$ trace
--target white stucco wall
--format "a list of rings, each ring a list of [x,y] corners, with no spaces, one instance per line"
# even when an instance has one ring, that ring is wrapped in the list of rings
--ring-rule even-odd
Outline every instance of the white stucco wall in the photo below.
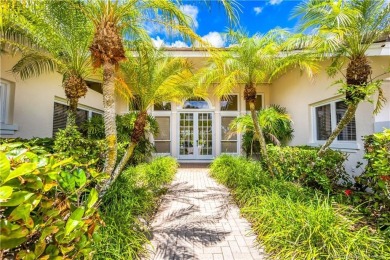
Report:
[[[57,73],[52,73],[43,75],[26,80],[22,80],[11,73],[10,70],[20,57],[1,54],[1,71],[0,78],[12,84],[14,88],[13,112],[10,116],[10,123],[19,126],[14,135],[4,135],[1,137],[21,137],[25,138],[40,137],[52,137],[54,103],[55,99],[59,99],[66,100],[65,94],[62,85],[62,76]],[[79,105],[103,111],[102,95],[92,89],[88,89],[87,95],[79,100]],[[117,113],[126,112],[128,109],[125,101],[119,101],[117,107]]]
[[[305,75],[301,75],[300,70],[293,70],[274,82],[270,88],[270,103],[277,104],[286,107],[288,112],[291,116],[294,123],[294,138],[290,144],[293,145],[304,145],[313,144],[312,109],[312,105],[322,101],[331,100],[338,97],[343,98],[337,93],[338,85],[331,85],[341,77],[329,78],[324,69],[329,63],[325,62],[322,65],[322,70],[312,80]],[[361,172],[355,168],[357,161],[363,162],[364,147],[363,142],[361,137],[370,134],[374,133],[374,124],[376,120],[389,118],[389,103],[384,107],[381,114],[376,117],[373,115],[374,105],[368,102],[364,102],[360,104],[356,113],[356,134],[357,138],[356,145],[356,149],[341,149],[349,153],[349,160],[346,165],[347,170],[352,174],[357,174]],[[390,60],[388,57],[370,57],[371,65],[373,69],[373,76],[379,75],[389,66]],[[386,80],[383,85],[387,96],[389,96],[390,82]],[[345,148],[351,148],[347,144]]]

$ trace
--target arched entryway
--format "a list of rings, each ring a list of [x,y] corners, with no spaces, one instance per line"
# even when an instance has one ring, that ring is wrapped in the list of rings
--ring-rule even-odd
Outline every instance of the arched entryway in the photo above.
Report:
[[[178,118],[178,130],[179,136],[178,145],[179,143],[178,152],[179,159],[184,160],[203,160],[212,159],[214,154],[213,142],[214,142],[213,124],[214,120],[214,110],[211,104],[208,100],[196,97],[194,97],[186,100],[178,110],[179,117]]]

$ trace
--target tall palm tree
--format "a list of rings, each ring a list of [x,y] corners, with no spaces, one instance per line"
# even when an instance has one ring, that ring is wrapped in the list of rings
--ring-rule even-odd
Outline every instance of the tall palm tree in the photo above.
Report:
[[[94,37],[90,49],[92,55],[94,67],[103,69],[103,96],[104,116],[107,151],[104,169],[104,172],[112,174],[115,168],[117,153],[117,145],[115,115],[115,74],[120,62],[126,60],[125,50],[123,41],[123,37],[128,41],[134,40],[146,42],[150,42],[150,39],[144,27],[144,22],[153,22],[164,26],[169,30],[177,31],[192,39],[200,39],[192,30],[189,23],[188,17],[183,14],[179,8],[174,2],[167,0],[133,0],[135,1],[88,0],[86,6],[83,8],[85,15],[89,17],[93,23],[95,28]]]
[[[155,104],[159,104],[165,102],[173,102],[180,103],[184,99],[194,95],[194,85],[190,83],[193,77],[191,70],[191,65],[186,58],[174,58],[168,57],[158,50],[141,44],[132,52],[127,61],[120,64],[116,82],[118,91],[123,95],[130,98],[133,104],[136,104],[138,112],[129,144],[124,155],[116,167],[110,179],[102,189],[102,194],[119,175],[132,155],[135,148],[141,139],[145,134],[145,127],[147,123],[148,113],[148,109]]]
[[[7,9],[9,14],[4,17],[2,29],[2,43],[8,45],[9,48],[19,51],[22,55],[21,59],[13,66],[12,72],[20,76],[23,80],[33,77],[37,77],[44,73],[57,72],[63,75],[63,79],[62,83],[67,98],[69,102],[69,108],[67,124],[75,124],[76,112],[79,99],[86,95],[88,89],[85,80],[91,73],[91,65],[89,56],[88,45],[92,35],[92,26],[80,11],[67,2],[49,1],[26,3],[17,1]]]
[[[381,37],[386,36],[390,31],[390,2],[383,0],[341,0],[337,1],[329,0],[310,0],[297,6],[293,14],[301,17],[301,24],[300,28],[302,32],[310,30],[312,35],[303,35],[300,37],[301,47],[316,49],[321,55],[328,56],[332,53],[332,63],[328,70],[329,76],[335,76],[338,71],[345,77],[345,81],[339,81],[341,84],[340,92],[345,94],[348,107],[344,115],[320,150],[319,155],[323,155],[326,150],[343,129],[347,125],[352,121],[359,104],[373,94],[374,92],[379,91],[379,97],[375,113],[381,108],[381,102],[385,101],[382,95],[381,85],[381,81],[374,81],[371,79],[372,73],[371,66],[365,53],[372,44]],[[342,67],[347,63],[345,76],[342,72]]]
[[[313,64],[313,57],[304,52],[292,54],[287,52],[282,53],[288,33],[280,30],[275,30],[263,35],[255,35],[252,37],[246,37],[243,33],[231,32],[233,46],[226,51],[222,51],[214,55],[209,66],[199,71],[199,86],[203,86],[208,87],[217,82],[214,92],[218,97],[222,97],[231,93],[233,89],[241,84],[244,84],[244,99],[249,105],[251,116],[256,134],[258,137],[262,156],[272,174],[272,169],[268,164],[268,158],[265,139],[262,127],[259,123],[257,113],[255,109],[256,93],[256,85],[261,84],[269,84],[276,78],[285,73],[287,69],[296,66],[307,71],[310,75],[319,68]]]

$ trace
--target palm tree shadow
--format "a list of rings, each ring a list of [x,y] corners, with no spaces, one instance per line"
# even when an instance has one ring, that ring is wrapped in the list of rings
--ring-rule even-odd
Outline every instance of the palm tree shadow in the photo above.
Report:
[[[216,244],[224,240],[230,232],[225,231],[222,227],[217,227],[217,223],[222,219],[228,210],[229,198],[226,194],[226,190],[218,190],[214,188],[201,189],[197,189],[185,182],[181,182],[175,184],[170,187],[170,191],[164,196],[163,203],[159,210],[160,214],[157,215],[155,221],[152,226],[152,238],[155,243],[154,254],[153,259],[199,259],[193,247],[205,247]],[[202,214],[202,207],[205,201],[216,201],[219,205],[215,210],[205,212],[208,214]],[[163,216],[165,209],[170,208],[169,214]],[[172,207],[178,208],[172,211]]]

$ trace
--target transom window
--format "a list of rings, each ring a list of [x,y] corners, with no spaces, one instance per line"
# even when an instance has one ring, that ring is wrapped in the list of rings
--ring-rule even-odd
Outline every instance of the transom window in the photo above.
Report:
[[[164,102],[160,103],[154,104],[154,111],[171,111],[171,103],[169,102]]]
[[[184,102],[183,109],[208,109],[209,107],[209,105],[207,101],[201,98],[197,97],[193,97],[188,99]]]
[[[221,98],[220,103],[221,111],[238,111],[238,95],[228,95],[228,96]]]
[[[347,109],[347,104],[343,101],[335,101],[319,106],[315,107],[315,136],[317,140],[322,141],[327,140],[331,134],[333,130],[340,121]],[[342,131],[337,138],[338,141],[356,141],[356,123],[354,118]]]

